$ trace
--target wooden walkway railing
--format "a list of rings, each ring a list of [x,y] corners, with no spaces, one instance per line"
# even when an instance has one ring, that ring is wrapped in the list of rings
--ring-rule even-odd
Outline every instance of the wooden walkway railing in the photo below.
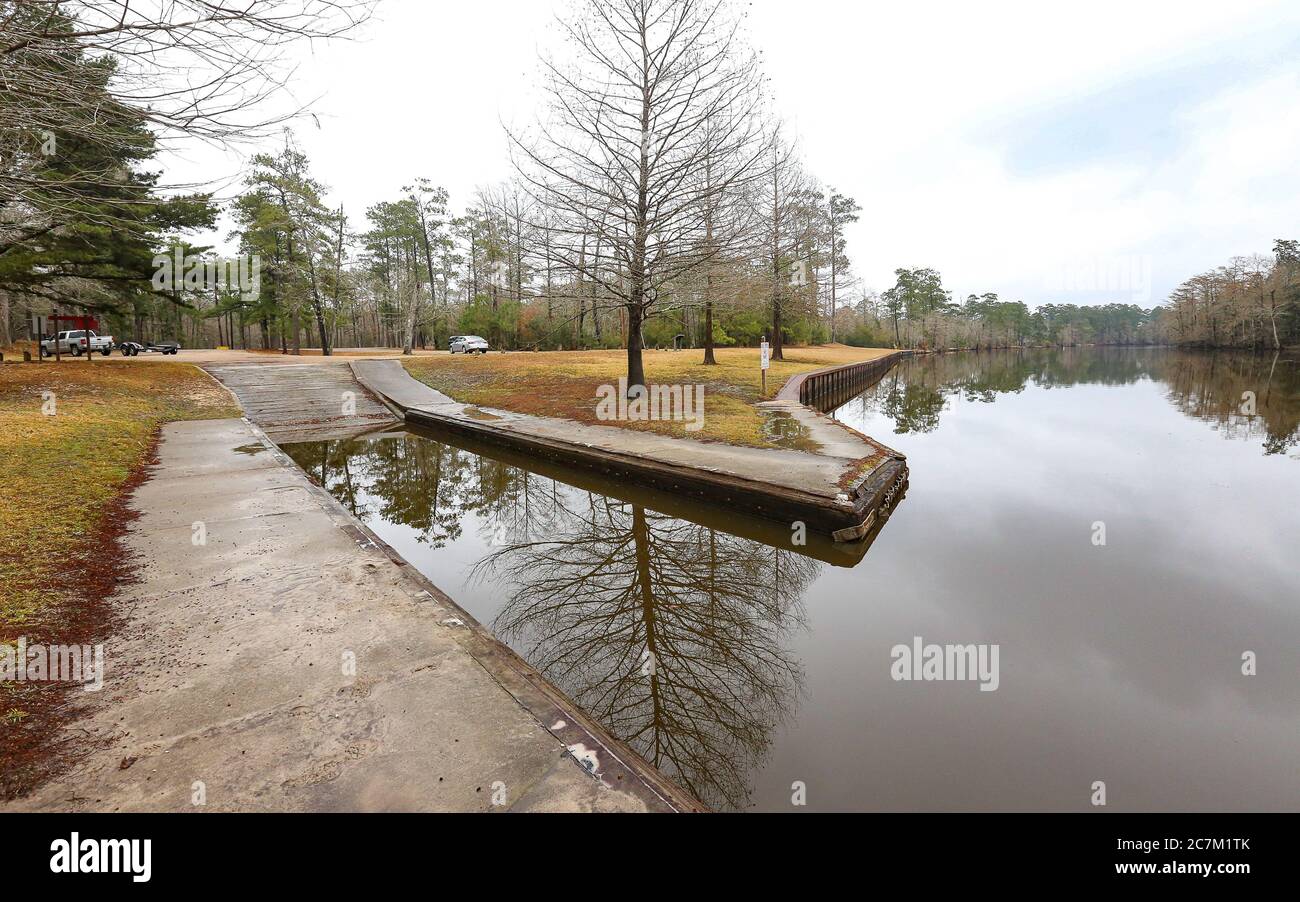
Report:
[[[912,351],[897,351],[872,360],[823,369],[793,377],[783,387],[776,397],[781,400],[795,400],[823,413],[833,410],[860,394],[872,385],[900,359],[911,355]]]

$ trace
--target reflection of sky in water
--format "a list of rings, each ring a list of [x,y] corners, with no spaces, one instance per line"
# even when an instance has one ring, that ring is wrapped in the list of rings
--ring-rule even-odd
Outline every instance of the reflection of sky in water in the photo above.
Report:
[[[750,774],[753,806],[788,811],[791,782],[806,782],[810,808],[853,810],[1002,809],[1087,810],[1092,781],[1105,780],[1111,809],[1295,809],[1300,803],[1300,580],[1295,556],[1300,529],[1300,462],[1285,454],[1263,455],[1259,436],[1228,440],[1172,403],[1168,382],[1143,377],[1128,384],[1039,387],[1032,381],[985,404],[950,393],[931,431],[897,434],[877,401],[853,401],[837,417],[907,454],[912,476],[907,496],[861,564],[850,570],[821,565],[803,596],[804,625],[785,639],[802,668],[801,687]],[[491,551],[491,524],[469,514],[461,537],[434,551],[400,524],[371,522],[383,537],[479,619],[490,624],[503,604],[501,586],[468,579],[472,566]],[[936,643],[998,643],[1001,647],[1001,689],[982,694],[975,683],[895,683],[889,679],[890,648],[917,635]],[[916,361],[892,373],[869,397],[879,398],[894,379],[940,386],[951,381],[941,361]],[[1239,658],[1246,649],[1259,653],[1259,677],[1242,677]],[[1108,545],[1092,545],[1092,523],[1105,521]],[[1233,383],[1217,393],[1240,395]]]

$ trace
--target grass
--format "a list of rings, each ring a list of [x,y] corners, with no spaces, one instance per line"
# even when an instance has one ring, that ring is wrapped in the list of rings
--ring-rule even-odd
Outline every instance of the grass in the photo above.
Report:
[[[415,378],[461,402],[529,414],[562,417],[586,423],[600,423],[595,414],[599,385],[617,385],[618,378],[626,373],[626,351],[601,351],[492,353],[485,356],[446,355],[406,358],[402,362]],[[791,376],[830,366],[863,361],[887,354],[889,350],[828,346],[786,348],[783,361],[771,361],[765,397],[760,391],[759,350],[748,348],[717,349],[717,366],[703,366],[701,350],[645,351],[644,360],[647,381],[652,384],[701,384],[705,385],[704,429],[688,433],[682,421],[608,421],[609,425],[753,447],[791,447],[787,439],[773,436],[768,419],[754,404],[773,397]]]
[[[38,347],[36,342],[32,340],[20,340],[8,345],[0,346],[0,354],[3,355],[5,362],[17,361],[21,363],[24,350],[29,352],[33,358],[38,356]]]
[[[113,504],[147,460],[160,424],[168,421],[239,416],[239,409],[229,395],[205,374],[185,363],[65,360],[62,364],[0,364],[0,507],[0,641],[11,641],[19,635],[59,634],[62,630],[59,613],[76,594],[85,570],[110,564],[94,560]]]

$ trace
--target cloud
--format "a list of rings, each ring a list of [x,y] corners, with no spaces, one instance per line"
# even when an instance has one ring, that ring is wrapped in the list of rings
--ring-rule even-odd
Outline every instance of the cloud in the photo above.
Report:
[[[1030,302],[1130,300],[1107,292],[1058,292],[1059,274],[1149,260],[1151,304],[1179,282],[1239,254],[1269,250],[1275,237],[1299,236],[1300,182],[1293,171],[1299,155],[1300,4],[1267,0],[1091,3],[1085,8],[1035,2],[898,4],[803,0],[795,15],[782,0],[754,0],[746,26],[762,55],[779,108],[795,130],[811,170],[828,184],[858,199],[865,213],[847,235],[856,271],[871,288],[886,289],[900,266],[933,266],[958,295],[991,291]],[[320,97],[321,126],[298,129],[316,172],[359,227],[367,205],[395,197],[401,186],[422,175],[448,187],[457,208],[470,202],[473,190],[511,175],[502,121],[524,123],[536,106],[536,49],[558,43],[549,4],[528,0],[475,4],[386,4],[364,40],[317,47],[302,57],[293,90],[299,99]],[[174,181],[229,172],[230,161],[195,151]]]
[[[856,272],[877,290],[890,286],[897,266],[932,265],[958,295],[993,291],[1031,303],[1159,302],[1182,280],[1239,254],[1269,250],[1273,238],[1296,232],[1293,117],[1300,8],[1270,1],[1229,5],[1191,2],[1176,4],[1100,3],[1073,9],[1046,4],[857,6],[828,31],[819,5],[810,3],[797,23],[756,6],[756,36],[773,43],[768,58],[777,97],[797,125],[812,171],[861,202],[866,214],[847,234]],[[1151,272],[1147,292],[1057,291],[1060,273],[1126,269]]]

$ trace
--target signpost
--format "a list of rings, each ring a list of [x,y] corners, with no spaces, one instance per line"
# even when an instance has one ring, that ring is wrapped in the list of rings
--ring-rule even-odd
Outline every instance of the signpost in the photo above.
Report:
[[[770,362],[770,347],[765,335],[760,345],[760,363],[762,379],[761,397],[766,398],[766,371],[768,370]]]

